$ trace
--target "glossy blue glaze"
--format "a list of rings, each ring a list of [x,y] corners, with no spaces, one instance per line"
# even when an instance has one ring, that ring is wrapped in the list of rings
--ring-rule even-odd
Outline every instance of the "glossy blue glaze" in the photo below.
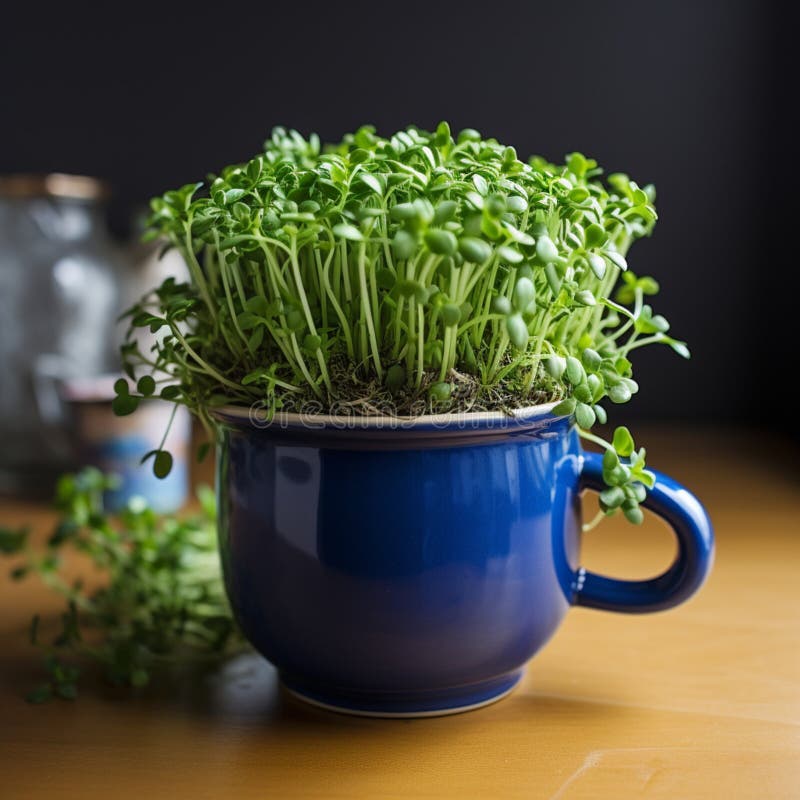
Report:
[[[259,429],[234,412],[219,414],[224,441],[218,451],[220,536],[226,584],[234,612],[247,638],[278,668],[285,683],[296,692],[321,704],[373,713],[436,713],[484,703],[514,687],[526,662],[548,640],[573,602],[623,610],[651,610],[679,602],[696,588],[709,565],[710,527],[707,535],[705,560],[696,552],[700,538],[681,534],[681,567],[663,583],[630,584],[587,574],[579,569],[580,522],[579,491],[594,480],[594,460],[582,479],[584,459],[571,421],[537,412],[522,420],[492,417],[390,430],[369,425],[345,431],[330,425],[311,427],[296,423]],[[682,531],[688,529],[687,499],[678,492],[652,494],[652,505]]]

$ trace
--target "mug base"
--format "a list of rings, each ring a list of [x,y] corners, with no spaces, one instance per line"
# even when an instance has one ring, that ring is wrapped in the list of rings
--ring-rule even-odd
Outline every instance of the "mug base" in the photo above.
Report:
[[[507,696],[516,688],[524,673],[524,668],[493,680],[445,690],[424,692],[368,692],[329,690],[322,687],[314,687],[282,674],[281,679],[285,689],[294,697],[313,706],[334,712],[363,717],[398,718],[418,718],[444,716],[475,710],[496,702]]]

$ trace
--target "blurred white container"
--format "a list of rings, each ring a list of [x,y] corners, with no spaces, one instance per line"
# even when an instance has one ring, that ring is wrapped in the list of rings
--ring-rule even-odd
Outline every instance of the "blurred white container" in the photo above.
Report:
[[[107,234],[103,204],[108,192],[102,183],[91,178],[56,174],[45,176],[0,176],[0,443],[0,490],[17,490],[46,483],[49,476],[66,465],[64,452],[55,433],[41,424],[34,395],[34,367],[40,354],[51,354],[59,359],[65,371],[77,377],[101,374],[117,368],[119,336],[115,336],[116,318],[120,308],[124,264],[122,256]]]
[[[110,404],[114,396],[113,385],[120,375],[109,375],[88,379],[67,379],[60,384],[59,390],[68,423],[73,454],[81,465],[93,465],[120,478],[119,487],[106,495],[105,506],[112,511],[123,507],[131,497],[140,496],[157,512],[171,512],[180,508],[186,501],[189,489],[189,470],[191,442],[191,419],[186,407],[177,407],[173,418],[173,405],[165,401],[153,400],[141,402],[135,413],[124,417],[116,417]],[[163,447],[173,455],[173,468],[166,478],[157,478],[152,472],[153,460],[141,463],[144,454],[159,448],[169,426]]]

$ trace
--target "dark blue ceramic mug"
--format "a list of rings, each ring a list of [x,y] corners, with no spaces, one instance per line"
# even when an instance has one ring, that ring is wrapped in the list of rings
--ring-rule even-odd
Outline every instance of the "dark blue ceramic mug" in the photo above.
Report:
[[[235,616],[248,640],[277,667],[286,688],[307,701],[337,710],[383,716],[419,716],[457,712],[487,704],[514,689],[528,660],[551,636],[572,604],[633,613],[662,610],[683,602],[701,586],[713,560],[713,534],[707,514],[692,493],[660,473],[644,505],[666,520],[677,536],[678,556],[660,577],[642,581],[623,581],[596,575],[580,567],[581,516],[578,497],[584,488],[602,489],[601,457],[582,452],[572,420],[550,415],[551,406],[540,406],[510,416],[494,413],[420,417],[413,421],[378,417],[350,419],[285,414],[265,423],[247,409],[227,408],[217,413],[223,440],[218,450],[219,526],[225,581]]]

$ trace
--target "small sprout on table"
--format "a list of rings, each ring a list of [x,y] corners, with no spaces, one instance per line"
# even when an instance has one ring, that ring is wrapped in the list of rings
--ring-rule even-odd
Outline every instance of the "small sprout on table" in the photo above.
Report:
[[[103,508],[103,493],[117,484],[113,478],[89,467],[78,474],[62,476],[58,485],[56,506],[61,516],[44,547],[33,547],[26,529],[12,530],[0,528],[0,553],[23,563],[13,568],[38,577],[46,586],[65,598],[66,603],[54,634],[50,622],[35,614],[28,629],[29,642],[43,652],[46,680],[27,695],[28,702],[39,704],[54,698],[75,700],[84,665],[95,662],[113,685],[144,688],[162,664],[188,664],[220,660],[244,646],[225,597],[217,549],[213,492],[201,489],[199,493],[203,515],[185,518],[154,513],[142,498],[133,498],[121,513],[112,517]],[[92,576],[103,575],[92,587],[66,579],[62,566],[82,559],[92,565]]]

